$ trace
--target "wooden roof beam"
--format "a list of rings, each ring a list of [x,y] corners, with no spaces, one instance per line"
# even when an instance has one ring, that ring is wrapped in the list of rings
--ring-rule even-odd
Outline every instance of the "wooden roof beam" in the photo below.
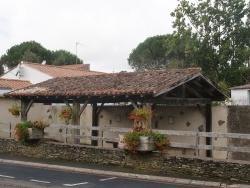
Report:
[[[187,85],[186,84],[186,89],[193,94],[199,98],[203,98],[203,96],[195,90],[189,86]]]
[[[85,109],[86,108],[88,103],[89,103],[90,100],[88,98],[84,103],[84,104],[81,108],[78,115],[79,119],[82,113]]]

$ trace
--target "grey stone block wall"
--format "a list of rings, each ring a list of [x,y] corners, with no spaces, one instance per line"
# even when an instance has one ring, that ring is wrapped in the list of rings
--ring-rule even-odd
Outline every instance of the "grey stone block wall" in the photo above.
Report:
[[[228,109],[228,133],[235,133],[250,134],[250,106],[229,106]],[[229,146],[244,147],[250,147],[250,140],[244,139],[229,139]],[[236,152],[232,152],[231,157],[232,159],[239,160],[249,160],[250,156],[250,153]]]
[[[219,180],[232,181],[245,182],[250,183],[250,163],[245,162],[233,162],[192,158],[186,158],[170,156],[168,154],[154,153],[139,153],[135,155],[119,149],[110,149],[98,148],[90,146],[71,146],[58,143],[54,143],[42,141],[36,142],[32,144],[23,145],[12,139],[0,139],[0,152],[7,152],[13,155],[17,155],[37,158],[52,159],[60,159],[100,165],[114,165],[122,167],[127,167],[145,173],[155,173],[167,176],[176,176],[200,178],[216,178]]]

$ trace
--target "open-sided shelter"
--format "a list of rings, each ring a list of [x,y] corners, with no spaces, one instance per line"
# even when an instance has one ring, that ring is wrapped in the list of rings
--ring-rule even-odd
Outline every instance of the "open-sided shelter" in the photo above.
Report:
[[[98,122],[97,120],[98,114],[105,103],[117,103],[126,102],[130,103],[136,108],[138,103],[143,104],[145,103],[153,105],[185,105],[194,104],[199,106],[205,106],[206,122],[206,130],[208,133],[211,129],[211,107],[212,101],[224,101],[226,96],[215,83],[214,83],[204,74],[200,68],[189,68],[185,69],[176,69],[156,70],[140,72],[126,72],[73,77],[57,77],[31,86],[7,93],[5,97],[14,97],[20,99],[22,104],[22,121],[27,120],[27,114],[30,108],[33,103],[72,103],[74,108],[77,113],[78,117],[74,124],[79,124],[80,116],[81,114],[88,104],[92,104],[93,109],[92,118],[92,126],[98,126]],[[209,139],[206,144],[210,144]]]

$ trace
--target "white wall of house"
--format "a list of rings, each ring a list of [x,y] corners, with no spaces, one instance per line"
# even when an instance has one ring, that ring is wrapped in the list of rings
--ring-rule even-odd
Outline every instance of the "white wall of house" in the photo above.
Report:
[[[249,96],[249,89],[236,89],[234,90],[235,89],[231,90],[231,95],[232,105],[248,105],[250,104],[249,101],[250,101]]]
[[[12,79],[28,80],[29,81],[33,84],[39,83],[46,80],[51,79],[52,77],[39,71],[34,69],[30,67],[25,64],[20,63],[19,65],[3,75],[2,76],[1,78]]]

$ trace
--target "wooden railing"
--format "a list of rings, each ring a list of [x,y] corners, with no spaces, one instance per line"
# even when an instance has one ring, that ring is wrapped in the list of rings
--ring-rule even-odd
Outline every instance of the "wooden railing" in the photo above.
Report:
[[[4,122],[0,121],[0,133],[7,133],[9,138],[11,138],[12,134],[12,124],[9,122]]]
[[[193,143],[185,143],[175,142],[171,141],[171,147],[177,148],[181,148],[194,149],[197,157],[199,154],[199,150],[212,150],[232,152],[241,152],[250,153],[250,147],[223,146],[209,145],[200,144],[200,140],[207,137],[211,138],[242,139],[246,139],[250,141],[250,134],[228,133],[203,132],[182,131],[164,130],[153,130],[169,136],[173,136],[190,137],[195,138]],[[49,127],[54,128],[65,129],[64,133],[46,133],[46,136],[54,138],[60,138],[65,140],[65,143],[67,138],[79,139],[84,140],[94,140],[99,141],[118,142],[118,137],[102,137],[103,132],[112,132],[120,134],[124,134],[130,130],[129,128],[105,127],[84,127],[82,126],[70,125],[53,124]],[[100,136],[89,136],[72,134],[70,130],[76,130],[98,131]]]
[[[205,138],[217,138],[249,140],[250,144],[250,134],[228,133],[203,132],[182,131],[163,130],[153,130],[158,132],[169,136],[192,137],[194,141],[193,143],[185,143],[175,142],[171,141],[171,147],[178,148],[182,148],[191,149],[195,150],[196,156],[199,156],[199,150],[213,150],[231,152],[239,152],[250,153],[250,147],[223,146],[211,145],[205,145],[200,143],[201,139],[205,140]],[[78,141],[77,144],[81,140],[92,140],[104,142],[117,143],[119,139],[118,136],[114,137],[104,137],[102,136],[104,132],[108,132],[120,134],[124,134],[130,130],[129,128],[105,127],[90,127],[74,125],[51,124],[50,127],[53,130],[49,132],[45,132],[45,136],[49,138],[60,139],[67,143],[67,139],[71,138],[72,139]],[[0,122],[0,133],[9,133],[10,138],[13,131],[10,123],[6,122]],[[80,131],[97,131],[99,136],[93,136],[79,135]],[[3,129],[1,125],[8,126],[8,129]],[[59,129],[63,130],[60,133],[58,130]],[[57,131],[54,131],[55,128]]]

